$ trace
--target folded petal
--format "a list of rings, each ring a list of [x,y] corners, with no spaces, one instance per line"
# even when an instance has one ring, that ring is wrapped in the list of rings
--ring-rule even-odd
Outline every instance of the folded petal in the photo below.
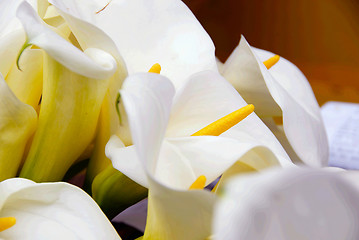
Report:
[[[0,73],[0,181],[11,177],[15,177],[17,173],[24,153],[25,147],[30,138],[33,134],[37,125],[37,112],[30,106],[21,102],[12,92]]]
[[[6,59],[6,61],[0,61],[0,73],[2,73],[5,78],[12,67],[16,62],[16,59],[21,48],[24,44],[26,39],[24,30],[20,21],[16,16],[17,8],[24,0],[12,0],[10,1],[4,0],[0,2],[0,56],[2,59]],[[37,9],[37,0],[26,0],[34,9]],[[40,5],[44,0],[39,1]]]
[[[45,25],[31,6],[27,2],[23,2],[18,8],[17,15],[24,27],[28,38],[27,43],[35,45],[43,49],[53,58],[61,64],[72,71],[81,75],[91,78],[100,79],[104,79],[108,78],[114,74],[117,68],[117,65],[112,57],[104,51],[99,55],[93,56],[94,52],[98,53],[102,50],[88,50],[86,55],[84,53],[51,30]]]
[[[148,188],[149,184],[148,185],[148,180],[146,174],[145,167],[142,161],[139,160],[135,147],[136,146],[123,147],[122,143],[117,136],[112,136],[108,142],[106,146],[106,155],[112,162],[114,168],[120,171],[133,180],[139,184],[143,186]]]
[[[206,185],[208,185],[238,161],[246,164],[256,169],[279,165],[279,163],[275,156],[269,151],[260,158],[241,158],[251,151],[256,151],[257,148],[266,148],[265,146],[261,146],[257,143],[238,140],[229,138],[210,136],[201,136],[198,137],[166,138],[163,144],[159,158],[157,163],[156,170],[152,177],[167,187],[180,190],[187,190],[191,185],[199,176],[203,175],[207,178]]]
[[[101,211],[92,198],[80,189],[70,184],[64,183],[53,183],[37,184],[28,180],[17,179],[10,179],[0,183],[0,191],[8,193],[0,211],[0,216],[3,217],[11,216],[16,218],[16,224],[12,227],[0,233],[0,237],[6,239],[106,239],[121,239],[109,221]]]
[[[205,239],[211,235],[211,222],[213,211],[213,207],[215,200],[215,195],[208,191],[203,190],[177,191],[162,185],[151,178],[148,205],[148,214],[145,232],[143,239],[156,239],[160,240],[173,239]]]
[[[145,0],[119,1],[86,1],[52,0],[51,3],[72,15],[83,20],[91,23],[101,29],[113,39],[116,44],[128,67],[130,73],[147,71],[154,63],[159,63],[162,67],[162,74],[170,78],[176,87],[180,86],[190,75],[196,72],[204,70],[217,70],[216,62],[214,54],[214,46],[211,39],[191,12],[182,1],[176,0],[153,0],[149,1]]]
[[[318,104],[307,80],[297,67],[288,61],[282,58],[273,66],[268,71],[261,61],[274,55],[263,50],[253,49],[250,47],[244,38],[242,38],[240,44],[234,51],[225,66],[224,75],[236,88],[246,101],[253,102],[257,101],[258,115],[262,117],[275,116],[281,113],[277,111],[279,106],[283,115],[283,127],[288,140],[296,153],[302,161],[311,166],[323,166],[327,164],[328,158],[328,145],[326,135],[320,113]],[[260,58],[256,57],[258,53]],[[241,68],[237,66],[245,66]]]
[[[229,83],[221,76],[217,73],[209,71],[205,71],[192,76],[180,90],[176,93],[168,127],[166,134],[168,137],[189,136],[211,123],[224,116],[242,107],[248,105]],[[286,165],[291,162],[281,145],[271,132],[255,114],[251,114],[247,118],[220,136],[234,138],[243,142],[247,141],[252,144],[257,145],[262,145],[268,147],[277,157],[281,164]],[[255,112],[257,108],[255,105]]]
[[[117,62],[109,53],[97,48],[87,48],[84,53],[52,31],[41,20],[29,4],[23,2],[18,9],[17,15],[23,24],[31,44],[35,44],[45,50],[43,81],[43,91],[41,107],[39,117],[39,125],[36,132],[28,155],[20,175],[38,181],[56,181],[61,180],[67,170],[82,153],[93,139],[102,103],[112,78],[116,77]]]
[[[140,160],[145,167],[150,173],[154,172],[159,152],[167,126],[170,111],[174,94],[174,88],[170,81],[166,78],[158,74],[150,73],[137,73],[129,76],[124,83],[120,93],[121,93],[121,98],[125,107],[131,130],[132,138]]]
[[[118,70],[110,82],[109,87],[102,105],[100,115],[95,142],[95,148],[90,160],[86,176],[86,184],[90,185],[95,176],[106,168],[111,164],[104,154],[106,144],[112,135],[116,135],[121,136],[121,140],[127,145],[133,144],[130,134],[126,115],[121,103],[119,108],[122,121],[120,125],[118,113],[116,111],[116,100],[118,92],[127,74],[127,70],[116,46],[112,39],[100,29],[94,25],[79,18],[71,13],[67,7],[60,1],[52,1],[56,10],[66,21],[79,44],[82,49],[95,48],[111,54],[117,62]],[[82,7],[86,7],[87,3],[83,3]]]
[[[19,62],[19,66],[21,66],[21,70],[14,65],[11,69],[6,78],[6,81],[16,96],[23,102],[30,105],[35,109],[38,109],[38,107],[42,92],[43,74],[43,51],[39,49],[28,49],[23,53],[21,58]]]
[[[222,194],[223,198],[216,207],[213,225],[214,229],[214,239],[302,239],[355,239],[359,237],[359,232],[356,226],[359,222],[358,211],[356,206],[359,199],[359,192],[338,173],[325,171],[293,168],[291,169],[275,170],[265,173],[255,174],[234,178],[226,187]]]

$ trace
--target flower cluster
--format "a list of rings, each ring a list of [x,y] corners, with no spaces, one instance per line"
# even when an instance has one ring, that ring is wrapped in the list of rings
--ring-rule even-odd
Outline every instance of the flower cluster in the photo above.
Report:
[[[182,1],[174,0],[1,0],[0,6],[0,147],[0,238],[13,239],[120,239],[109,221],[119,213],[143,199],[148,198],[148,210],[143,239],[337,239],[359,236],[352,224],[359,222],[358,214],[349,210],[359,198],[359,193],[355,185],[350,185],[356,174],[317,169],[328,165],[328,145],[318,105],[308,82],[299,69],[287,60],[272,53],[251,47],[243,37],[225,64],[216,60],[214,46],[209,36]],[[75,186],[64,182],[76,175],[85,178],[83,188],[87,193]],[[316,169],[306,169],[297,165],[305,165]]]

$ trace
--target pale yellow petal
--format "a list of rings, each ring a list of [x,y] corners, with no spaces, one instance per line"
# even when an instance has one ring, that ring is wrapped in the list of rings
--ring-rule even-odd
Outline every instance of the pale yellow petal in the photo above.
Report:
[[[19,63],[20,70],[15,63],[6,78],[7,83],[18,99],[36,109],[39,103],[41,97],[42,89],[43,67],[43,51],[39,49],[26,49],[22,54]]]
[[[15,176],[18,170],[24,151],[27,142],[35,130],[37,121],[37,115],[34,109],[30,106],[25,104],[18,100],[14,94],[13,94],[0,74],[0,181]]]
[[[101,80],[88,78],[77,74],[64,67],[46,54],[44,62],[44,76],[43,93],[39,119],[39,125],[34,137],[33,142],[23,168],[21,172],[20,176],[38,181],[56,181],[61,180],[67,170],[81,154],[91,142],[94,136],[101,105],[108,87],[110,79],[105,79]]]

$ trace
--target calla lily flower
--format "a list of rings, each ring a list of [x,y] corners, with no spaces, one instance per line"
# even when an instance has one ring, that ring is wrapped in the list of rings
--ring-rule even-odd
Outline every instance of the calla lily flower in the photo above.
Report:
[[[129,1],[115,0],[109,1],[105,0],[101,1],[90,0],[86,1],[80,0],[50,0],[49,2],[67,14],[97,27],[103,31],[114,41],[126,64],[129,74],[147,71],[153,64],[158,63],[163,67],[162,74],[170,79],[176,87],[183,85],[184,81],[191,75],[199,71],[210,70],[216,71],[215,48],[211,39],[193,14],[183,2],[179,0],[133,0]],[[76,34],[79,29],[72,27],[72,31]]]
[[[237,92],[217,73],[208,71],[193,75],[175,97],[172,105],[172,99],[174,95],[174,88],[170,81],[161,75],[150,73],[142,73],[130,75],[126,80],[121,91],[121,97],[126,110],[130,125],[134,146],[123,147],[119,137],[113,136],[106,147],[106,155],[112,160],[114,167],[138,183],[149,189],[149,201],[147,222],[144,239],[204,239],[210,235],[210,222],[215,195],[207,191],[190,189],[200,189],[214,180],[238,161],[255,169],[259,169],[275,165],[282,165],[286,166],[291,164],[285,152],[271,133],[254,113],[249,116],[220,137],[214,136],[191,136],[212,122],[246,105]]]
[[[17,17],[22,23],[27,36],[25,46],[34,45],[44,50],[44,65],[42,98],[38,126],[32,141],[31,146],[20,175],[37,181],[56,181],[62,179],[67,170],[77,159],[91,142],[94,136],[101,107],[111,81],[120,77],[123,68],[115,53],[110,51],[112,41],[103,34],[98,33],[88,40],[83,52],[51,30],[39,17],[33,8],[26,2],[22,2],[17,9]],[[80,137],[74,139],[74,133]]]
[[[58,13],[63,17],[82,46],[82,38],[88,38],[93,35],[93,28],[99,28],[112,39],[124,60],[126,64],[129,74],[146,71],[156,63],[160,63],[163,69],[162,74],[169,76],[176,86],[181,86],[188,76],[198,71],[209,70],[216,71],[216,66],[213,42],[189,9],[179,0],[161,0],[111,1],[82,1],[50,0]],[[111,136],[115,134],[121,138],[124,147],[132,144],[132,140],[128,130],[127,116],[120,100],[119,109],[122,122],[120,127],[117,116],[114,112],[115,106],[114,95],[115,97],[121,85],[110,86],[111,92],[110,97],[105,99],[104,105],[101,110],[95,144],[94,152],[90,160],[87,172],[87,185],[92,184],[92,191],[96,200],[111,199],[103,196],[105,192],[114,197],[118,192],[112,191],[120,185],[114,181],[106,181],[106,179],[123,179],[122,175],[109,169],[109,161],[104,154],[105,145]],[[140,196],[145,193],[142,189]],[[108,201],[114,202],[114,199]]]
[[[93,35],[93,28],[99,28],[112,39],[124,60],[126,64],[129,74],[146,71],[156,63],[160,63],[163,69],[162,74],[169,76],[174,83],[179,86],[193,73],[205,70],[216,70],[213,42],[192,13],[181,0],[158,0],[112,1],[52,0],[50,1],[59,13],[66,21],[82,47],[82,38],[86,39]],[[107,168],[110,163],[104,154],[104,148],[111,135],[115,134],[121,137],[122,142],[127,146],[132,144],[131,136],[128,131],[126,114],[121,103],[119,108],[122,122],[121,127],[117,130],[119,123],[116,115],[113,111],[115,107],[113,93],[115,97],[121,85],[117,83],[117,85],[111,87],[111,99],[104,99],[112,105],[102,106],[94,152],[91,158],[87,172],[87,182],[91,182],[99,173]]]
[[[0,239],[82,239],[86,240],[91,239],[121,239],[112,225],[91,197],[80,189],[70,184],[60,182],[56,183],[44,183],[38,184],[29,180],[20,178],[11,178],[0,183],[0,190],[1,194],[0,201]]]
[[[250,47],[243,36],[240,43],[225,63],[222,69],[222,74],[237,90],[246,101],[253,103],[256,107],[256,112],[261,119],[265,121],[281,142],[293,160],[299,160],[310,166],[317,167],[326,166],[328,161],[328,143],[318,104],[307,80],[301,71],[294,65],[285,59],[266,51]],[[283,117],[283,130],[277,127],[271,118],[278,116]]]
[[[359,223],[359,212],[357,205],[359,198],[359,188],[347,179],[353,179],[353,176],[348,177],[348,172],[332,172],[324,170],[319,170],[295,168],[271,170],[257,174],[249,174],[236,177],[229,181],[222,192],[221,199],[216,206],[213,224],[214,234],[213,239],[265,239],[291,239],[295,240],[324,239],[332,240],[339,239],[359,239],[359,231],[357,227]],[[350,173],[354,175],[357,183],[358,173]]]

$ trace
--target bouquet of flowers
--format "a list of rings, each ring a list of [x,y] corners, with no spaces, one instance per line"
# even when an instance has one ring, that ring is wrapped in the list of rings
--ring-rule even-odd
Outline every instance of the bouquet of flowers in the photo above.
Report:
[[[355,206],[359,196],[356,173],[327,167],[328,158],[328,144],[318,104],[307,80],[298,68],[286,59],[267,51],[251,47],[244,37],[224,64],[216,59],[214,43],[185,4],[179,0],[0,0],[0,164],[0,238],[6,239],[121,239],[110,221],[129,207],[135,208],[138,202],[147,207],[143,215],[146,222],[141,239],[357,239],[359,235],[356,225],[359,219]]]

